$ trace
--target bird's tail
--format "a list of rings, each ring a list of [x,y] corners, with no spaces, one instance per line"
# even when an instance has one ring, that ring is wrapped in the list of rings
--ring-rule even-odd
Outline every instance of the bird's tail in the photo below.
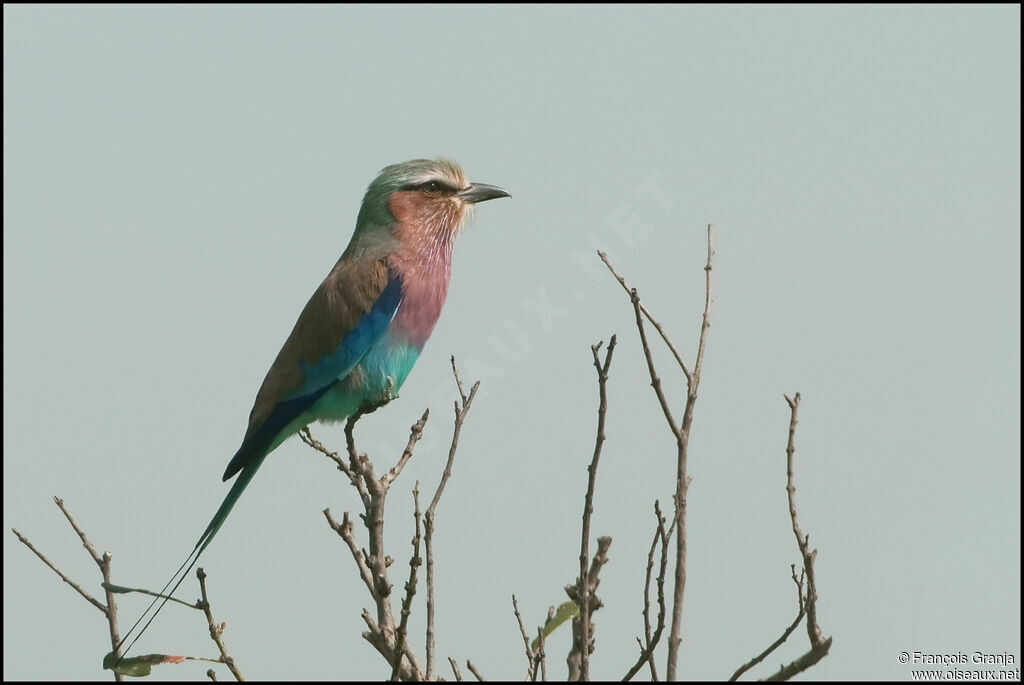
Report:
[[[189,555],[175,572],[144,612],[121,640],[118,646],[124,645],[139,625],[146,620],[137,634],[120,653],[123,658],[156,617],[198,561],[199,556],[205,550],[219,530],[265,458],[264,455],[249,463],[243,468],[220,506],[202,535]],[[158,602],[160,602],[155,611],[151,612]]]

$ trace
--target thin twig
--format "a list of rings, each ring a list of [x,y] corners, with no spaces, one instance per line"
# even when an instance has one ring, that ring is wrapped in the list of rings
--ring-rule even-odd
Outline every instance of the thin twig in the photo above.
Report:
[[[410,577],[402,604],[400,624],[396,626],[391,600],[392,585],[388,579],[387,570],[393,560],[384,552],[384,515],[386,498],[389,490],[411,458],[415,447],[421,437],[429,415],[429,410],[411,427],[409,441],[395,465],[378,479],[369,456],[357,452],[354,436],[355,425],[361,417],[374,411],[395,397],[391,385],[376,402],[363,406],[348,419],[345,428],[347,462],[312,438],[307,428],[303,433],[304,441],[333,460],[358,491],[365,511],[359,515],[368,532],[368,548],[361,548],[356,539],[353,523],[346,512],[340,525],[331,515],[329,509],[323,510],[327,521],[349,547],[358,571],[376,606],[376,621],[365,609],[361,615],[368,628],[362,635],[392,665],[392,679],[411,680],[436,679],[433,628],[433,567],[432,542],[434,511],[449,477],[463,421],[480,383],[476,383],[467,396],[455,371],[455,379],[463,402],[461,407],[456,402],[456,423],[447,466],[424,518],[419,515],[418,488],[414,491],[416,524],[413,556],[410,562]],[[418,553],[421,538],[426,544],[428,597],[427,664],[428,672],[424,673],[408,643],[408,623],[416,581],[416,569],[423,563]],[[421,535],[421,521],[424,527]]]
[[[538,627],[538,637],[537,639],[538,645],[535,656],[534,675],[534,680],[536,680],[537,664],[539,665],[542,681],[547,681],[546,672],[546,664],[545,639],[543,627]]]
[[[457,663],[454,658],[448,656],[448,660],[453,671],[456,681],[462,682],[463,678]]]
[[[599,252],[599,256],[629,295],[634,308],[635,318],[653,388],[677,445],[677,470],[674,502],[676,511],[673,521],[673,527],[678,523],[676,546],[673,603],[666,676],[668,680],[676,680],[678,653],[681,642],[681,623],[686,577],[686,500],[690,479],[687,474],[688,444],[708,333],[710,327],[712,258],[714,253],[712,245],[712,224],[707,227],[707,259],[705,267],[705,304],[695,363],[692,371],[688,370],[674,346],[640,301],[638,293],[617,273],[605,254]],[[644,317],[651,321],[673,353],[687,380],[687,396],[681,425],[677,425],[655,368],[643,323]]]
[[[119,631],[117,621],[117,607],[114,595],[110,569],[112,556],[108,551],[100,555],[96,550],[81,527],[77,523],[66,507],[62,499],[54,495],[53,500],[78,536],[90,556],[99,568],[103,579],[101,584],[105,592],[106,605],[102,604],[60,570],[26,538],[13,527],[12,530],[21,542],[27,546],[42,561],[54,571],[65,582],[75,589],[79,594],[102,612],[107,619],[113,654],[118,657],[119,663],[121,652]],[[122,674],[114,669],[114,679],[120,683],[123,679]]]
[[[429,415],[429,408],[427,408],[421,417],[412,427],[410,431],[410,435],[407,445],[395,466],[381,477],[381,483],[384,488],[389,488],[394,481],[399,475],[412,455],[415,446],[422,436],[423,431]]]
[[[670,429],[678,441],[681,437],[680,430],[676,423],[663,390],[661,381],[655,369],[654,363],[644,327],[640,299],[637,291],[634,287],[631,291],[631,301],[634,308],[636,325],[639,332],[646,362],[648,367],[651,383]]]
[[[435,668],[435,607],[433,538],[436,510],[445,487],[452,473],[452,468],[463,423],[480,385],[479,381],[475,382],[467,396],[458,375],[454,356],[451,356],[451,364],[453,373],[462,402],[454,402],[454,413],[455,411],[453,434],[446,465],[439,483],[424,517],[425,543],[427,563],[426,573],[427,583],[427,602],[426,657],[427,679],[432,680],[436,677]]]
[[[516,597],[513,593],[512,598],[514,610],[514,614],[516,618],[524,644],[528,667],[526,680],[535,680],[534,654],[530,644],[518,606]]]
[[[117,604],[114,594],[110,588],[111,579],[110,566],[112,557],[108,551],[100,555],[65,506],[61,498],[54,496],[53,500],[65,516],[69,523],[81,539],[83,545],[99,568],[102,576],[105,593],[106,605],[105,613],[107,618],[109,633],[111,639],[112,651],[116,654],[120,654],[120,638],[117,620]],[[115,672],[117,679],[121,680],[121,674]]]
[[[738,668],[729,679],[729,682],[735,682],[744,673],[754,666],[761,662],[776,649],[783,644],[797,627],[804,617],[805,613],[801,611],[782,635],[760,654]]]
[[[478,681],[484,681],[486,680],[478,671],[471,661],[467,659],[467,668],[471,671]]]
[[[708,331],[710,327],[712,258],[714,253],[712,245],[712,224],[707,226],[707,259],[705,267],[705,304],[696,358],[693,369],[687,380],[687,397],[682,424],[678,435],[677,450],[676,514],[678,522],[674,594],[666,678],[671,681],[676,680],[678,653],[681,642],[681,625],[686,577],[687,532],[686,525],[686,499],[690,478],[687,474],[688,443],[701,375]]]
[[[665,532],[665,520],[660,508],[660,503],[656,500],[654,505],[657,523],[654,537],[649,553],[645,581],[644,598],[645,646],[641,643],[641,653],[639,658],[623,678],[624,681],[630,681],[639,671],[645,662],[649,665],[652,681],[659,680],[653,655],[662,635],[667,611],[665,602],[664,585],[667,566],[668,545],[671,532]],[[659,572],[656,579],[659,610],[656,629],[652,633],[650,625],[649,612],[650,607],[649,592],[653,562],[654,550],[660,540],[660,559]]]
[[[388,488],[377,478],[371,460],[364,454],[359,454],[355,447],[353,431],[358,419],[382,405],[378,404],[361,409],[348,419],[345,430],[347,450],[350,458],[349,467],[359,483],[357,487],[363,497],[364,511],[361,518],[368,532],[369,551],[359,550],[351,525],[346,527],[345,522],[339,527],[328,515],[328,521],[350,547],[365,583],[369,578],[369,589],[377,610],[377,622],[392,640],[395,626],[390,599],[392,586],[387,577],[387,568],[391,561],[384,551],[384,510]],[[415,424],[410,432],[417,430]],[[389,641],[386,646],[394,648]],[[358,564],[361,557],[363,565]]]
[[[385,631],[380,625],[375,622],[369,612],[364,609],[360,616],[369,629],[362,633],[362,637],[370,643],[385,660],[389,664],[395,663],[394,636],[393,631]],[[404,681],[424,681],[424,673],[407,643],[403,649],[404,660],[401,665],[399,678]]]
[[[590,560],[589,543],[597,470],[603,445],[606,439],[605,432],[607,409],[607,384],[610,366],[616,343],[616,335],[611,335],[602,366],[599,352],[603,342],[591,346],[594,366],[597,372],[599,392],[598,421],[595,443],[592,459],[588,467],[588,484],[585,496],[581,535],[581,549],[579,559],[579,573],[574,599],[579,607],[579,615],[573,622],[579,624],[579,644],[574,644],[573,651],[579,655],[579,679],[585,681],[590,679],[589,670],[589,654],[592,648],[591,601],[591,588],[588,576],[587,565]]]
[[[803,571],[799,580],[795,573],[795,566],[791,566],[792,577],[797,586],[798,596],[798,614],[790,626],[786,628],[782,635],[758,655],[738,668],[729,679],[729,682],[734,682],[744,673],[762,661],[776,649],[784,643],[799,625],[805,614],[805,606],[803,592]]]
[[[670,350],[687,379],[689,379],[690,373],[686,365],[674,345],[661,326],[653,317],[647,309],[641,304],[640,310],[648,320],[656,329]],[[607,257],[606,253],[599,251],[596,252],[626,292],[628,296],[632,291],[624,279],[617,272],[611,264]]]
[[[412,543],[414,551],[409,563],[410,567],[409,579],[405,586],[406,594],[402,604],[400,623],[396,633],[395,659],[391,676],[392,681],[397,680],[399,673],[407,632],[408,620],[411,613],[411,604],[416,591],[416,575],[417,569],[422,563],[419,553],[421,537],[421,516],[418,498],[418,481],[413,491],[414,505],[415,533]],[[424,414],[423,422],[426,420],[426,414]]]
[[[814,571],[814,562],[818,551],[810,549],[808,536],[803,533],[798,522],[795,498],[796,489],[794,479],[793,457],[795,452],[794,440],[797,423],[797,416],[801,393],[796,393],[793,399],[784,396],[791,410],[791,416],[786,454],[787,454],[787,493],[793,532],[803,560],[803,568],[807,578],[806,608],[808,619],[808,634],[811,645],[816,646],[823,642],[822,633],[817,621],[816,608],[817,595]]]
[[[435,511],[446,484],[451,475],[451,470],[458,444],[458,440],[464,420],[470,409],[473,400],[480,385],[480,381],[476,381],[472,387],[468,396],[462,392],[462,385],[454,365],[454,357],[452,357],[453,369],[462,400],[461,406],[457,401],[454,405],[455,419],[452,439],[444,472],[427,511],[427,517],[433,521]]]
[[[458,389],[464,405],[468,404],[470,400],[465,393],[463,386],[458,374],[454,355],[451,355],[450,362]]]
[[[211,610],[206,587],[206,575],[204,570],[201,566],[197,571],[197,576],[200,584],[201,594],[201,600],[200,605],[207,619],[211,637],[217,646],[221,656],[221,662],[226,665],[237,680],[241,682],[245,680],[232,658],[229,654],[222,639],[222,635],[226,625],[225,623],[216,624]]]
[[[55,503],[64,515],[72,527],[79,536],[85,548],[96,563],[100,566],[103,562],[101,557],[97,552],[92,544],[64,505],[64,501],[60,498],[54,495],[53,499]]]
[[[345,431],[346,445],[349,456],[348,471],[355,476],[356,485],[363,500],[365,512],[361,517],[368,532],[369,543],[367,552],[361,552],[355,542],[352,531],[341,526],[331,525],[345,539],[358,563],[360,554],[366,565],[359,569],[366,581],[365,571],[369,571],[371,583],[371,593],[377,608],[378,622],[387,635],[393,636],[395,625],[390,599],[392,586],[387,577],[387,568],[391,562],[384,549],[384,514],[386,497],[390,487],[412,455],[412,450],[420,438],[428,416],[428,411],[411,428],[408,444],[395,467],[378,480],[370,459],[356,450],[353,433],[356,422],[363,416],[374,411],[394,397],[389,389],[380,401],[363,407],[347,420]],[[403,652],[408,652],[407,645]]]
[[[323,512],[331,527],[345,542],[349,548],[364,583],[372,596],[375,591],[372,573],[366,561],[365,555],[359,548],[357,541],[355,540],[353,527],[348,512],[344,513],[341,525],[335,520],[330,512],[329,508],[325,508]]]
[[[299,431],[299,435],[301,440],[314,449],[320,452],[336,463],[337,468],[345,474],[357,489],[362,499],[364,493],[360,488],[361,482],[346,462],[342,459],[338,453],[327,449],[324,445],[313,437],[308,425]]]
[[[31,551],[63,580],[91,604],[106,615],[106,608],[103,604],[93,597],[79,585],[73,581],[58,568],[44,555],[25,537],[16,529],[12,528],[12,531],[22,543],[26,545]]]
[[[791,412],[787,445],[787,495],[792,527],[802,558],[803,565],[801,579],[806,575],[807,586],[806,593],[803,597],[802,606],[806,611],[808,637],[811,650],[767,678],[767,680],[786,680],[811,667],[827,655],[832,644],[832,637],[825,638],[817,621],[816,603],[818,598],[814,570],[814,562],[818,551],[810,548],[808,536],[802,532],[798,522],[795,498],[795,483],[793,461],[795,450],[795,435],[800,397],[797,392],[792,399],[784,395]],[[793,575],[795,581],[795,569]]]
[[[595,612],[602,607],[603,603],[597,595],[596,590],[600,583],[599,573],[608,560],[607,553],[612,541],[611,537],[603,536],[597,538],[597,548],[589,569],[584,573],[584,581],[588,590],[588,600],[591,613]],[[569,680],[581,680],[581,656],[586,651],[592,651],[593,645],[592,637],[589,645],[582,639],[581,630],[581,623],[576,616],[572,621],[573,641],[573,646],[567,658],[567,663],[569,671]],[[570,598],[579,605],[577,585],[567,585],[564,589]]]

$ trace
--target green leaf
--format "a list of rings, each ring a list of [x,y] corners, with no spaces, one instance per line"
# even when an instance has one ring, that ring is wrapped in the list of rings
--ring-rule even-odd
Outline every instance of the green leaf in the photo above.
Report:
[[[123,586],[116,585],[111,583],[104,582],[100,584],[104,589],[110,592],[117,594],[125,594],[139,591],[136,589]]]
[[[138,593],[175,602],[194,609],[200,609],[198,605],[184,601],[172,596],[165,595],[141,588],[135,588],[117,585],[110,583],[104,582],[100,584],[104,589],[112,593],[119,594]]]
[[[151,654],[134,657],[119,658],[112,652],[105,655],[103,662],[103,668],[125,676],[136,677],[142,677],[150,675],[152,666],[164,663],[182,663],[187,657],[158,654]]]
[[[579,607],[575,602],[567,601],[559,606],[552,617],[545,622],[542,632],[545,639],[557,629],[562,624],[579,613]],[[535,638],[531,644],[531,650],[536,651],[539,646],[539,638]]]

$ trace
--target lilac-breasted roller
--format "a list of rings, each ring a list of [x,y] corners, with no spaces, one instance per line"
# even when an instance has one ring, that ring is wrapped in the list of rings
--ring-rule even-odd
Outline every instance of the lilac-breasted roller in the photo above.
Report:
[[[306,425],[316,421],[337,422],[352,416],[360,407],[387,399],[402,386],[437,322],[447,292],[454,240],[474,204],[511,195],[502,188],[468,181],[460,167],[452,161],[419,159],[385,167],[367,188],[348,247],[308,301],[258,391],[241,444],[227,466],[223,479],[237,478],[193,550],[163,590],[182,574],[172,593],[219,530],[267,455]]]

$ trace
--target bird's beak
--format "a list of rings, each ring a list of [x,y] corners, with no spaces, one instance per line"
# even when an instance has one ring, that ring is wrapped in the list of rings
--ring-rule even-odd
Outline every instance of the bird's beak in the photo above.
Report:
[[[510,193],[499,187],[481,183],[473,183],[466,189],[458,193],[458,197],[465,202],[472,204],[503,197],[511,197]]]

